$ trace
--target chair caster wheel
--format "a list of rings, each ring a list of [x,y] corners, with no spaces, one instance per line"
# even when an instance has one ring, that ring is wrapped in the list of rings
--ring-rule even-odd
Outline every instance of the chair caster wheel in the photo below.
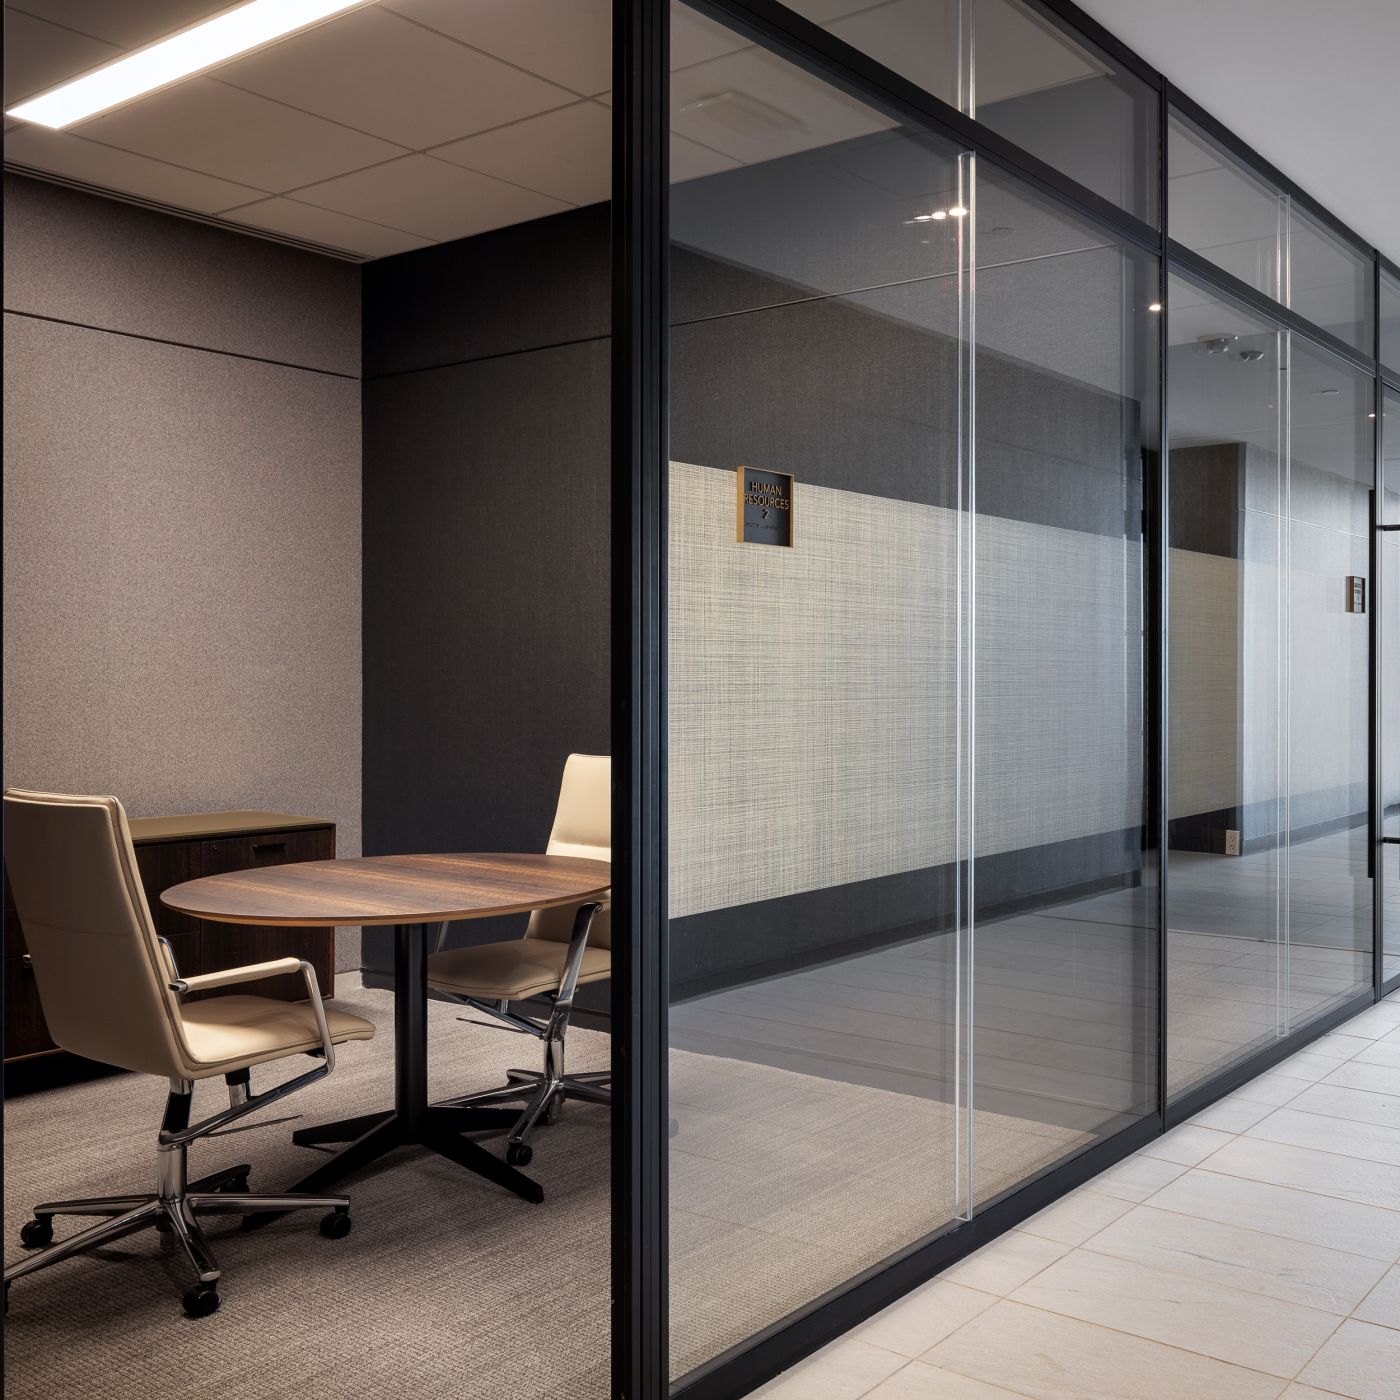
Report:
[[[521,1167],[528,1165],[532,1159],[533,1151],[530,1145],[526,1143],[513,1143],[508,1146],[505,1159],[510,1166]]]
[[[182,1306],[187,1316],[195,1319],[210,1316],[219,1310],[222,1301],[215,1284],[202,1284],[189,1290],[183,1295]]]
[[[347,1210],[336,1209],[323,1216],[319,1226],[321,1234],[327,1238],[336,1239],[345,1238],[352,1230],[352,1220]]]
[[[37,1217],[23,1224],[20,1234],[21,1243],[25,1248],[34,1249],[49,1245],[53,1238],[53,1227],[51,1217]]]

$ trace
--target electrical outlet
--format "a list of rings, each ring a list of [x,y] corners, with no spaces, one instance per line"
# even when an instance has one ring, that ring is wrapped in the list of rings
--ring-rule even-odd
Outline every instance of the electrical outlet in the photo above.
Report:
[[[1240,855],[1240,831],[1228,828],[1225,833],[1225,855],[1236,856]]]

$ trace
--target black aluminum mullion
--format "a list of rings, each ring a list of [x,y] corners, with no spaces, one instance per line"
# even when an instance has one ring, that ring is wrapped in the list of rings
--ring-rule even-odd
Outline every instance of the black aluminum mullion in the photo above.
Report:
[[[1153,615],[1151,664],[1156,690],[1154,697],[1155,745],[1152,750],[1151,777],[1156,785],[1155,812],[1157,827],[1158,1028],[1157,1032],[1158,1076],[1157,1111],[1161,1127],[1165,1130],[1169,1087],[1169,876],[1169,719],[1170,439],[1168,395],[1169,321],[1169,270],[1166,255],[1169,188],[1167,160],[1167,88],[1160,78],[1158,153],[1159,211],[1162,233],[1159,256],[1158,399],[1158,467],[1155,498],[1156,518],[1148,542],[1154,554],[1155,605]]]
[[[1384,485],[1383,445],[1384,383],[1381,371],[1380,269],[1378,265],[1373,278],[1373,337],[1377,369],[1373,387],[1373,486],[1371,500],[1369,641],[1370,645],[1368,702],[1370,722],[1371,850],[1373,915],[1373,982],[1376,999],[1384,995],[1385,977],[1385,778],[1383,731],[1385,722],[1382,641],[1382,624],[1389,621],[1393,633],[1399,619],[1386,619],[1381,575],[1383,541],[1381,513]]]
[[[665,656],[668,373],[668,170],[669,6],[666,0],[613,0],[614,79],[612,247],[612,694],[614,925],[612,985],[612,1393],[615,1400],[654,1400],[666,1394],[669,1364],[667,1190],[667,949],[665,855]]]
[[[906,125],[926,128],[998,167],[1010,171],[1041,192],[1047,193],[1086,219],[1118,237],[1154,253],[1160,249],[1160,231],[987,128],[809,20],[773,0],[684,0],[685,4],[750,39],[867,105]]]
[[[1285,194],[1360,256],[1368,261],[1374,260],[1375,250],[1343,221],[1211,114],[1169,81],[1168,94],[1170,104],[1249,169]]]
[[[1187,247],[1169,238],[1167,242],[1167,255],[1173,270],[1187,273],[1194,280],[1247,312],[1268,320],[1335,355],[1369,376],[1376,375],[1377,367],[1374,356],[1361,351],[1322,329]]]

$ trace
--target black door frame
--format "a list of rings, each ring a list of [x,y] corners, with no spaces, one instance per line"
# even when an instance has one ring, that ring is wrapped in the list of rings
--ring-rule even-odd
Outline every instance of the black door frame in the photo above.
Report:
[[[670,1387],[667,1207],[666,569],[669,349],[669,0],[614,0],[613,230],[612,241],[614,919],[613,1024],[613,1395],[619,1400],[725,1400],[745,1394],[961,1258],[1398,987],[1382,982],[1381,830],[1374,820],[1376,968],[1370,989],[1172,1103],[1166,1099],[1167,973],[1166,942],[1166,702],[1167,306],[1159,334],[1159,427],[1145,533],[1153,591],[1148,614],[1149,835],[1158,852],[1158,1109],[944,1233],[929,1236]],[[1381,369],[1378,285],[1372,354],[1358,352],[1167,239],[1166,154],[1168,110],[1174,107],[1375,265],[1397,275],[1396,267],[1068,0],[1024,0],[1154,89],[1158,121],[1159,228],[1141,221],[773,0],[681,0],[900,121],[950,140],[1070,207],[1075,214],[1158,256],[1164,308],[1167,272],[1174,266],[1373,374],[1377,407],[1375,460],[1379,468]],[[1373,741],[1372,774],[1378,774],[1379,666],[1372,665],[1369,691]],[[1372,636],[1386,623],[1373,587]]]

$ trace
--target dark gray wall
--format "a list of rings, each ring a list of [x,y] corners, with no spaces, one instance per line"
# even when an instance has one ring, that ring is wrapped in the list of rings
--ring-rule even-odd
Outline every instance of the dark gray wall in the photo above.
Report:
[[[134,816],[223,809],[268,809],[323,816],[337,823],[340,853],[359,853],[361,800],[361,672],[359,272],[356,267],[53,185],[5,176],[5,782],[42,789],[116,793]],[[358,966],[358,936],[340,939],[339,965]]]

